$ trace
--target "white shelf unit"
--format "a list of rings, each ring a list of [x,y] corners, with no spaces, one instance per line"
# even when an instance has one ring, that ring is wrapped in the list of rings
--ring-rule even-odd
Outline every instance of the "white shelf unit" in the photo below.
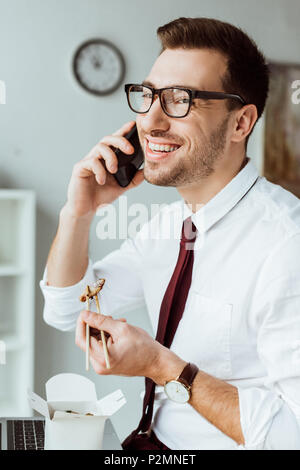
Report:
[[[0,364],[0,416],[30,416],[32,412],[27,401],[27,388],[33,389],[34,359],[34,279],[35,257],[35,195],[33,191],[27,190],[14,190],[2,189],[0,193],[0,341],[4,342],[6,353],[6,364]]]

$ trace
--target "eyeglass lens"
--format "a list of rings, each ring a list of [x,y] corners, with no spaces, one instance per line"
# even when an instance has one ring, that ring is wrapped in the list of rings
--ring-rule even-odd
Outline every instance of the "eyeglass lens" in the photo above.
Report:
[[[162,90],[161,97],[162,107],[169,115],[178,117],[183,116],[187,113],[189,106],[189,94],[185,91],[180,89],[174,88]],[[144,113],[148,112],[151,106],[152,100],[152,91],[148,88],[141,85],[135,86],[130,87],[128,96],[129,96],[130,105],[134,111],[140,113]]]

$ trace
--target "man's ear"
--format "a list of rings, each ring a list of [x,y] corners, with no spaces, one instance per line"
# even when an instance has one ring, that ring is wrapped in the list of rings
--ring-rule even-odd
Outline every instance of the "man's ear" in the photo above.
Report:
[[[254,125],[257,120],[258,115],[256,106],[252,104],[248,104],[250,105],[246,105],[236,113],[234,122],[234,126],[231,138],[231,141],[236,143],[240,142],[245,139],[250,133]]]

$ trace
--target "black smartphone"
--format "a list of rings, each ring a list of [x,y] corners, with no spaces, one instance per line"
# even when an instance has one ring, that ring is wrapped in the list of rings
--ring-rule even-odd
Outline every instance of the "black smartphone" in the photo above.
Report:
[[[118,171],[115,173],[113,175],[121,187],[125,187],[128,186],[138,169],[140,168],[144,161],[144,156],[143,151],[140,144],[137,129],[135,124],[134,127],[124,136],[133,146],[135,150],[133,154],[125,154],[119,149],[112,148],[116,154],[118,161]]]

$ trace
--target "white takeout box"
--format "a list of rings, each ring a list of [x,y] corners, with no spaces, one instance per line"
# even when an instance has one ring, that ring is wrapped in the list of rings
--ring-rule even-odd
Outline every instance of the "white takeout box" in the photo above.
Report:
[[[101,450],[102,448],[104,429],[106,419],[111,416],[123,406],[126,402],[124,395],[120,389],[98,400],[94,383],[86,377],[75,374],[68,373],[56,375],[47,381],[46,385],[46,390],[47,402],[32,391],[28,390],[28,398],[32,408],[38,412],[46,418],[45,425],[45,450]],[[86,416],[86,413],[90,413],[94,416]],[[72,411],[79,414],[68,413],[68,411]]]

